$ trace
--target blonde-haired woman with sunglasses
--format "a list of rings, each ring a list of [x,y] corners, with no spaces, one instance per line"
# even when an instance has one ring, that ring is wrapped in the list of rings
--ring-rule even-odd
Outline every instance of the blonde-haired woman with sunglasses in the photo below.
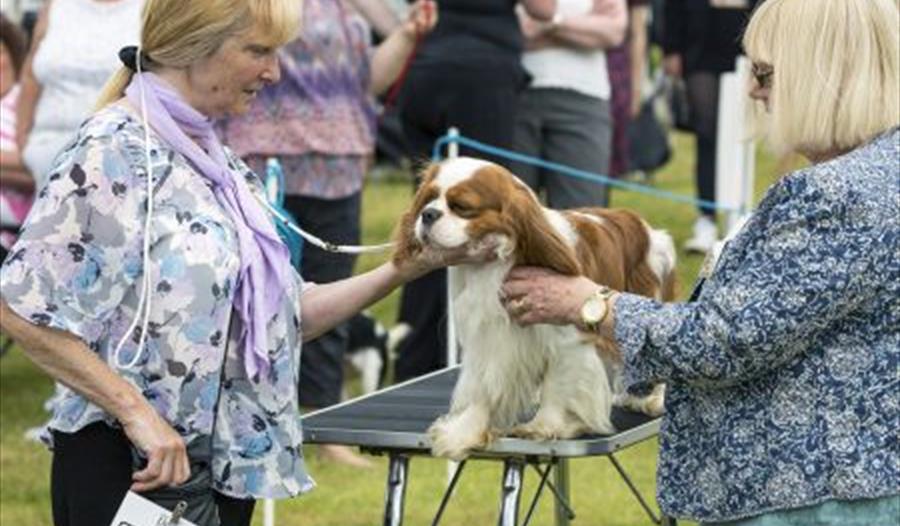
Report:
[[[663,381],[667,387],[666,414],[660,437],[658,499],[665,514],[711,524],[750,526],[800,525],[835,526],[894,526],[900,513],[900,388],[900,78],[900,15],[897,0],[766,0],[753,15],[742,42],[754,68],[750,93],[768,122],[770,141],[777,150],[798,152],[810,160],[810,166],[783,177],[770,188],[744,227],[726,246],[713,270],[688,303],[666,304],[624,293],[603,293],[589,280],[556,275],[541,268],[513,269],[503,290],[510,314],[520,323],[575,323],[587,326],[599,303],[608,308],[596,330],[619,345],[627,383],[632,390]]]
[[[56,526],[107,526],[129,488],[171,510],[180,500],[189,503],[185,518],[201,526],[249,526],[256,498],[290,498],[314,487],[304,467],[297,389],[301,340],[311,340],[388,293],[391,289],[445,262],[428,254],[402,269],[387,263],[370,272],[333,283],[310,286],[291,268],[288,251],[261,203],[265,196],[258,177],[215,137],[212,119],[245,111],[262,87],[279,79],[277,48],[294,37],[300,17],[299,0],[146,0],[140,46],[120,50],[123,66],[108,83],[96,112],[84,122],[71,146],[59,155],[27,221],[1,272],[0,328],[18,341],[28,356],[65,387],[46,430],[54,451],[50,488]]]

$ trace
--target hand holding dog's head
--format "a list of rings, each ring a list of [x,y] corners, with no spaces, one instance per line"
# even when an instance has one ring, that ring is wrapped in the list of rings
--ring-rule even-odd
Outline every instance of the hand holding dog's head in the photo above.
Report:
[[[426,169],[412,206],[402,218],[397,236],[398,248],[394,256],[395,265],[419,257],[430,251],[436,253],[432,257],[445,264],[474,264],[493,259],[507,260],[513,258],[517,263],[546,266],[567,274],[578,274],[578,264],[573,260],[560,257],[569,253],[560,246],[563,242],[549,225],[535,194],[522,182],[501,166],[486,161],[466,157],[447,160]]]
[[[422,190],[431,186],[438,169],[438,165],[432,164],[419,175],[419,187],[411,206],[402,216],[394,232],[395,248],[392,258],[395,265],[399,266],[414,259],[421,252],[423,247],[415,235],[415,225],[420,212],[431,198],[431,192]]]

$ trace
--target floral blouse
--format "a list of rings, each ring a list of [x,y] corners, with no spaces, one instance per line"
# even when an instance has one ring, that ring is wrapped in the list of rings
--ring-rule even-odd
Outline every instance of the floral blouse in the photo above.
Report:
[[[658,499],[665,513],[707,522],[730,520],[837,499],[850,500],[888,496],[900,492],[900,200],[900,131],[895,129],[845,155],[786,176],[771,188],[755,213],[724,250],[716,268],[693,303],[665,305],[626,293],[616,303],[616,337],[626,361],[626,384],[662,380],[668,383],[658,474]]]
[[[143,128],[133,111],[115,104],[96,113],[82,125],[76,138],[60,155],[0,274],[3,298],[19,315],[37,324],[60,329],[77,336],[137,389],[186,440],[212,440],[214,489],[236,498],[275,498],[292,496],[314,487],[303,465],[297,390],[301,347],[299,299],[302,283],[297,273],[291,290],[285,291],[282,311],[269,324],[269,349],[272,365],[267,377],[248,379],[239,352],[240,319],[231,312],[239,261],[237,238],[229,216],[220,208],[206,179],[198,175],[189,163],[151,133],[151,163],[155,182],[149,269],[143,268],[142,249],[146,204],[146,175]],[[100,420],[115,426],[111,416],[73,391],[64,388],[48,426],[52,431],[73,432]],[[151,272],[152,303],[147,343],[137,350],[137,335],[129,338],[116,361],[112,353],[136,315],[141,279],[144,271]],[[258,179],[229,151],[234,177],[246,177],[254,189],[262,191]],[[135,367],[124,368],[135,356],[139,352]]]

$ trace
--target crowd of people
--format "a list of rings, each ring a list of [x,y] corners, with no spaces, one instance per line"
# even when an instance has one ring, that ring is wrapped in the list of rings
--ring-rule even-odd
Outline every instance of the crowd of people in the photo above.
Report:
[[[55,525],[108,524],[128,490],[165,505],[189,499],[189,519],[202,526],[249,525],[257,499],[296,497],[315,486],[304,466],[299,413],[340,401],[348,319],[402,285],[399,319],[412,327],[398,349],[394,380],[409,379],[445,366],[446,266],[491,257],[490,253],[423,253],[403,267],[388,263],[354,276],[354,258],[305,246],[297,267],[264,206],[266,167],[275,160],[284,169],[284,207],[303,228],[336,244],[359,244],[362,190],[373,163],[383,94],[396,109],[415,172],[450,125],[470,138],[591,172],[621,177],[629,172],[628,122],[640,112],[649,59],[648,21],[657,18],[665,74],[685,81],[697,151],[696,187],[699,198],[714,202],[719,79],[743,52],[753,63],[749,94],[777,152],[804,155],[810,165],[777,181],[700,281],[689,302],[664,304],[624,293],[603,291],[606,313],[597,334],[615,344],[623,356],[627,383],[635,388],[664,381],[668,387],[658,478],[659,501],[666,514],[713,524],[768,526],[780,524],[890,524],[900,508],[898,450],[900,339],[900,12],[896,0],[670,0],[658,2],[615,0],[411,0],[400,13],[381,0],[46,0],[29,28],[0,17],[0,243],[5,261],[0,272],[0,326],[58,385],[42,438],[53,450],[51,502]],[[596,283],[538,268],[515,268],[507,278],[502,299],[514,323],[584,324],[580,308],[599,293]],[[609,206],[609,188],[492,157],[513,170],[553,208]],[[714,208],[703,206],[685,249],[707,253],[719,237]],[[323,456],[362,467],[368,463],[343,446],[320,446]]]

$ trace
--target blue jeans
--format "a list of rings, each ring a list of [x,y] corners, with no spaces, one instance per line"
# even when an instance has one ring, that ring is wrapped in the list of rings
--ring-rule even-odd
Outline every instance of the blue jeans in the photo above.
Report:
[[[704,523],[704,526],[896,526],[900,517],[900,495],[866,500],[846,501],[834,500],[811,506],[789,510],[784,510],[767,513],[751,518],[721,523]]]

